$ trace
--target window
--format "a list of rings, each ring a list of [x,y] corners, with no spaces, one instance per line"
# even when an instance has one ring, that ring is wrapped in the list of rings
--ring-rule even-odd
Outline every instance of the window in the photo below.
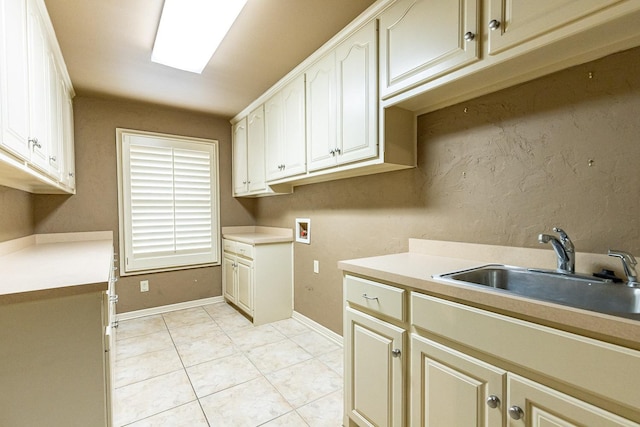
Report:
[[[217,141],[122,129],[117,129],[118,173],[121,273],[123,275],[155,271],[171,270],[220,263],[219,234],[218,149]]]

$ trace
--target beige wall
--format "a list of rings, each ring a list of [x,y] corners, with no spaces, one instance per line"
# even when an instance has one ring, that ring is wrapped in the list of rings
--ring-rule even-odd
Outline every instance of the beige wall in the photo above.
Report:
[[[72,196],[36,195],[34,201],[35,233],[113,230],[117,247],[118,223],[115,128],[119,127],[219,140],[221,225],[254,225],[251,213],[253,200],[235,200],[231,195],[231,130],[228,119],[127,101],[89,97],[75,97],[74,103],[76,171],[77,181],[77,194]],[[221,267],[210,267],[172,272],[123,277],[116,283],[119,296],[118,313],[221,295]],[[139,280],[149,280],[150,291],[145,293],[139,291]]]
[[[15,239],[33,234],[34,230],[33,207],[33,198],[32,194],[6,187],[0,186],[0,242]]]
[[[407,239],[411,237],[515,246],[538,247],[537,235],[557,225],[566,229],[579,251],[603,253],[609,248],[624,249],[640,255],[640,73],[640,48],[422,116],[418,125],[418,165],[416,169],[298,187],[292,195],[260,199],[256,208],[256,218],[259,225],[293,227],[295,217],[311,217],[311,245],[295,243],[295,310],[338,332],[342,332],[341,275],[335,266],[338,260],[407,251]],[[320,260],[320,274],[313,274],[313,260]]]

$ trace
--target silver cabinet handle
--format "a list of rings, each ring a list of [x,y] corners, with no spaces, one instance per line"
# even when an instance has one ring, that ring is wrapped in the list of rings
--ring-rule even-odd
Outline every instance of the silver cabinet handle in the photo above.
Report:
[[[39,149],[43,148],[42,147],[37,138],[30,138],[29,141],[32,145],[32,148],[35,147]]]
[[[365,292],[363,295],[362,293],[362,297],[366,299],[367,300],[378,300],[378,297],[372,297],[368,296]]]
[[[340,148],[336,148],[334,151],[337,155],[341,154],[341,150]]]
[[[401,356],[401,350],[399,349],[395,349],[391,351],[392,357],[396,358]]]
[[[50,156],[50,161],[55,162],[56,162],[56,156]]]
[[[487,398],[486,402],[487,406],[488,406],[491,408],[496,408],[498,407],[500,403],[500,399],[496,396],[495,395],[491,395]]]
[[[489,28],[493,31],[499,28],[500,27],[500,23],[499,21],[494,19],[495,20],[491,20],[489,24]]]
[[[73,178],[74,177],[74,173],[73,172],[69,172],[69,174],[68,174],[70,178]]]
[[[465,41],[473,41],[475,38],[475,34],[471,32],[466,32],[463,37]]]
[[[522,409],[518,406],[514,405],[515,406],[511,406],[508,410],[508,412],[511,418],[515,420],[519,420],[524,417],[524,413]]]

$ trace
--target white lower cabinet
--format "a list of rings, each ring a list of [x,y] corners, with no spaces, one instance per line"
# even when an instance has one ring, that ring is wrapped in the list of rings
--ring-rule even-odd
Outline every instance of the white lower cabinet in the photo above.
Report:
[[[344,282],[344,298],[346,304],[344,322],[344,344],[345,355],[344,378],[345,383],[344,394],[345,400],[344,425],[400,427],[405,426],[405,379],[408,358],[405,352],[407,348],[406,337],[407,333],[406,316],[406,292],[396,288],[354,276],[346,276]]]
[[[404,418],[404,364],[403,358],[406,330],[384,321],[347,307],[346,316],[348,350],[346,354],[345,377],[350,386],[345,393],[347,416],[361,426],[402,426]]]
[[[635,350],[435,297],[348,274],[344,275],[345,316],[344,346],[345,356],[345,426],[405,426],[440,427],[444,426],[519,427],[640,426],[640,352]],[[409,342],[405,336],[411,330]]]
[[[292,242],[283,242],[260,244],[253,245],[228,239],[223,239],[223,294],[225,299],[237,307],[250,317],[255,325],[263,324],[291,317],[293,309],[293,255]]]
[[[503,385],[506,375],[505,371],[413,333],[411,339],[411,404],[410,425],[415,426],[475,426],[479,427],[502,426],[503,416]]]

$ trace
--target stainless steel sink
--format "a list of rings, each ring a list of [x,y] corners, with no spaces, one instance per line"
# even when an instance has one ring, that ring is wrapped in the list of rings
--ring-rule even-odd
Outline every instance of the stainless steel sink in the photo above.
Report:
[[[433,277],[452,283],[488,287],[498,291],[598,312],[640,320],[640,288],[634,288],[593,277],[559,273],[551,271],[528,269],[495,264],[462,271],[438,275]]]

